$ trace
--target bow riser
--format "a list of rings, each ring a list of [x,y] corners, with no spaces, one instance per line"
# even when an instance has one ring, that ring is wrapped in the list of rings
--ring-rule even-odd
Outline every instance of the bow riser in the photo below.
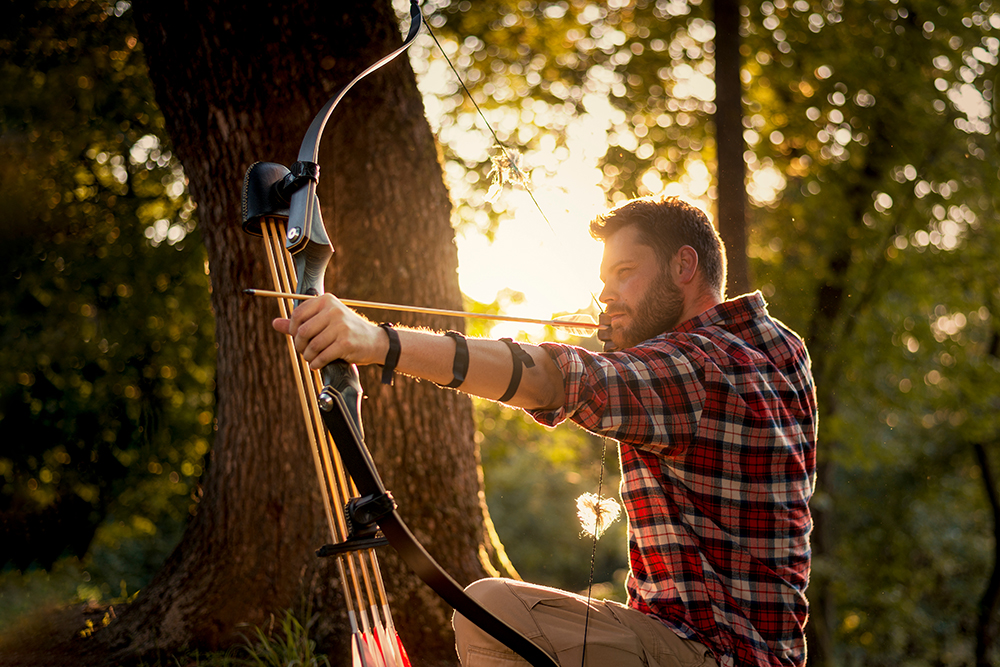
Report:
[[[326,270],[334,252],[323,222],[318,199],[315,193],[315,183],[296,192],[291,197],[289,221],[286,234],[286,249],[293,258],[295,266],[298,288],[298,293],[314,295],[325,293],[324,279]]]

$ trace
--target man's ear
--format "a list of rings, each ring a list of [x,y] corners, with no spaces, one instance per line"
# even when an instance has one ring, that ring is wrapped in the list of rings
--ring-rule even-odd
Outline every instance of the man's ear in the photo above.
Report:
[[[699,257],[697,251],[689,245],[685,245],[680,248],[675,255],[671,265],[672,277],[678,285],[688,284],[694,281],[697,271],[699,263]]]

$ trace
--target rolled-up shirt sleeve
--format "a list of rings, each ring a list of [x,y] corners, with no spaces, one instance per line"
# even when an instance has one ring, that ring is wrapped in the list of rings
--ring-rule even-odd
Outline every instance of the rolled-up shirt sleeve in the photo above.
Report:
[[[696,429],[705,395],[699,372],[687,357],[693,350],[681,351],[658,337],[625,352],[596,353],[576,347],[554,343],[542,343],[543,347],[562,373],[564,385],[564,405],[558,409],[529,411],[533,418],[544,425],[553,426],[568,419],[591,431],[662,455],[679,442],[688,441]]]

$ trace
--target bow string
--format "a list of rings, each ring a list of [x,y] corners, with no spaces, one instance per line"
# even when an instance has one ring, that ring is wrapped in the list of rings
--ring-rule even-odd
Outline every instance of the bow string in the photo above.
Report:
[[[510,150],[501,140],[441,43],[428,24],[427,30],[483,123],[491,135],[501,154],[491,157],[492,168],[490,174],[495,177],[485,200],[495,202],[506,183],[520,185],[527,193],[551,232],[555,235],[555,229],[531,189],[530,180],[521,165],[520,155]],[[597,494],[585,493],[578,498],[577,505],[583,531],[593,537],[587,593],[587,610],[584,622],[581,661],[581,667],[586,663],[587,645],[598,541],[608,524],[616,520],[621,510],[617,502],[602,496],[605,472],[606,447],[602,448]],[[591,291],[590,295],[599,312],[597,336],[605,352],[616,352],[612,339],[612,320],[604,311],[596,294]]]

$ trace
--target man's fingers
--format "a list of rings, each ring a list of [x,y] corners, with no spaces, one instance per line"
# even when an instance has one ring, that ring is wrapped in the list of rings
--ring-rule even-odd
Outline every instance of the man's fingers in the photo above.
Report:
[[[312,368],[317,369],[334,359],[340,348],[336,343],[338,338],[336,331],[333,327],[319,329],[314,335],[306,335],[296,336],[296,347],[302,346],[301,353]]]
[[[316,357],[309,362],[309,365],[312,370],[320,370],[330,363],[339,359],[341,357],[333,352],[331,348],[326,348]]]
[[[349,309],[331,295],[327,294],[319,298],[305,301],[295,308],[290,318],[275,318],[272,323],[273,328],[280,333],[292,335],[295,349],[315,370],[339,358],[352,362],[363,362],[372,356],[365,345],[372,343],[372,334],[367,329],[375,326]]]

